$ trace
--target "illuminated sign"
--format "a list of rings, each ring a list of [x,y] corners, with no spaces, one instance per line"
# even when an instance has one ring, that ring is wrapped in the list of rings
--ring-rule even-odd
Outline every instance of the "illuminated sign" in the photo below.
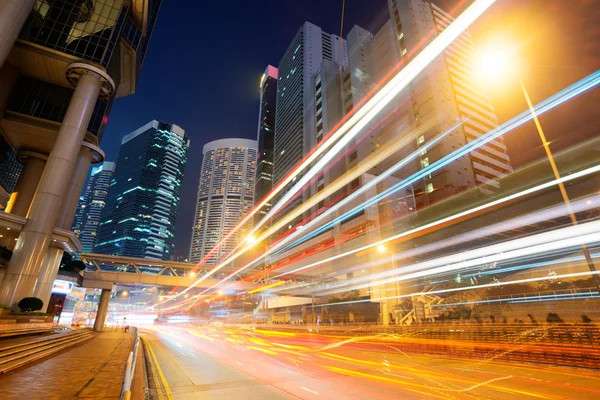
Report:
[[[53,286],[52,293],[67,294],[71,292],[73,287],[73,282],[66,281],[62,280],[55,280]]]

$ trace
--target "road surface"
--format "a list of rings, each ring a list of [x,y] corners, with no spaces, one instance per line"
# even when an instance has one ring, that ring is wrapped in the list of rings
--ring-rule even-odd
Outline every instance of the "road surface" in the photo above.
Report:
[[[315,333],[278,332],[211,326],[192,328],[157,326],[142,331],[152,348],[174,400],[207,399],[263,400],[276,399],[354,399],[358,400],[393,399],[600,399],[600,371],[541,365],[531,365],[497,362],[490,360],[477,360],[406,354],[390,345],[387,349],[369,347],[369,340],[343,338]]]

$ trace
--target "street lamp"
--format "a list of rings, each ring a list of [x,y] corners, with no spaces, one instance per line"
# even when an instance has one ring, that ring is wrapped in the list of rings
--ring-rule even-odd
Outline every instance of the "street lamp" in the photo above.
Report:
[[[518,64],[516,52],[508,47],[498,43],[494,43],[483,50],[480,55],[480,75],[483,80],[489,81],[514,74],[518,77],[520,86],[535,124],[537,130],[555,178],[559,181],[558,186],[564,203],[567,209],[572,225],[577,225],[578,222],[572,209],[569,197],[564,184],[560,181],[561,177],[550,148],[550,143],[546,137],[528,92],[522,78],[518,72]],[[600,293],[600,279],[596,273],[596,269],[588,249],[586,245],[582,243],[581,248],[599,293]]]
[[[268,279],[267,258],[267,244],[263,242],[264,265],[264,282],[266,283]],[[268,311],[267,302],[266,291],[263,291],[262,298],[263,296],[263,309],[265,317],[265,323],[268,323]],[[256,237],[250,234],[246,237],[246,241],[250,246],[254,246],[259,243]]]
[[[396,317],[396,313],[398,306],[399,293],[398,286],[398,281],[394,281],[395,290],[395,294],[396,308],[394,311],[394,320]],[[388,252],[388,251],[387,247],[383,244],[379,244],[377,247],[378,252],[382,254],[384,254]],[[391,255],[392,266],[392,270],[395,277],[395,257],[393,249],[391,250],[389,250],[389,251]],[[382,316],[382,321],[383,319],[383,314]]]

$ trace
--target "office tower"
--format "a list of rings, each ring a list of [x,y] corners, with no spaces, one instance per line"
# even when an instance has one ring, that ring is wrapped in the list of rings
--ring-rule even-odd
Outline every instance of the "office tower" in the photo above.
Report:
[[[28,218],[19,229],[12,229],[7,247],[14,251],[0,288],[0,302],[15,308],[20,299],[34,295],[47,304],[64,249],[75,252],[80,250],[74,233],[70,232],[74,215],[91,163],[103,162],[103,151],[98,147],[114,100],[134,93],[161,4],[161,0],[147,0],[134,5],[129,1],[20,0],[0,2],[0,131],[24,165],[5,209],[7,213]],[[55,229],[69,233],[52,241]]]
[[[115,171],[94,252],[104,254],[167,260],[171,258],[176,218],[180,200],[180,191],[190,143],[184,130],[176,125],[154,120],[123,138]]]
[[[77,211],[73,223],[72,230],[78,237],[82,245],[81,253],[92,253],[96,241],[100,223],[102,220],[102,215],[106,205],[109,190],[115,169],[115,162],[104,162],[100,166],[92,168],[92,170],[83,194],[80,199]]]
[[[258,148],[254,200],[257,205],[273,188],[273,159],[275,127],[275,120],[277,89],[278,69],[269,65],[262,76],[260,86],[260,102],[257,141]],[[266,214],[270,209],[272,200],[267,203],[255,214],[254,223],[258,223]]]
[[[207,143],[203,149],[203,158],[198,188],[197,204],[190,251],[190,261],[196,263],[202,260],[206,263],[213,264],[235,248],[247,235],[251,227],[251,220],[234,234],[228,235],[254,206],[254,183],[256,171],[257,147],[257,142],[253,140],[237,139],[222,139]]]
[[[306,22],[299,30],[279,63],[276,108],[274,150],[274,184],[279,183],[305,155],[309,153],[315,146],[318,140],[315,131],[315,121],[314,104],[315,89],[313,82],[313,76],[320,69],[322,60],[327,60],[337,64],[346,65],[347,61],[346,41],[335,35],[323,32],[317,25]],[[298,197],[287,206],[289,210],[302,201],[302,197]],[[303,196],[309,196],[308,192]]]
[[[496,127],[497,118],[489,97],[474,78],[477,56],[474,50],[470,34],[464,31],[411,85],[407,109],[411,112],[414,127],[431,119],[435,124],[416,139],[416,146],[421,147],[434,137],[459,121],[464,122],[437,146],[420,156],[420,167],[425,167]],[[422,193],[417,199],[418,206],[423,206],[476,186],[484,194],[492,193],[500,188],[498,180],[513,171],[503,141],[499,138],[461,158],[435,173],[415,186],[415,193]],[[403,62],[408,62],[455,19],[435,5],[421,0],[387,0],[391,17],[390,24],[394,32],[393,40]]]
[[[18,163],[16,151],[13,148],[2,135],[0,130],[0,209],[5,208],[10,196],[14,189],[22,169],[22,164]]]

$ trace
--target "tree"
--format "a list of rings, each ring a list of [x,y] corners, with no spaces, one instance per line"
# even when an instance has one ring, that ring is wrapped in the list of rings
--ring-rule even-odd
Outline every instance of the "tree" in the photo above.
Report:
[[[83,261],[79,260],[73,260],[65,263],[66,264],[61,265],[60,270],[70,272],[77,272],[85,270],[87,266],[86,265]]]
[[[42,309],[43,305],[43,301],[40,299],[36,297],[24,297],[18,304],[19,309],[24,312],[29,311],[36,311]]]

